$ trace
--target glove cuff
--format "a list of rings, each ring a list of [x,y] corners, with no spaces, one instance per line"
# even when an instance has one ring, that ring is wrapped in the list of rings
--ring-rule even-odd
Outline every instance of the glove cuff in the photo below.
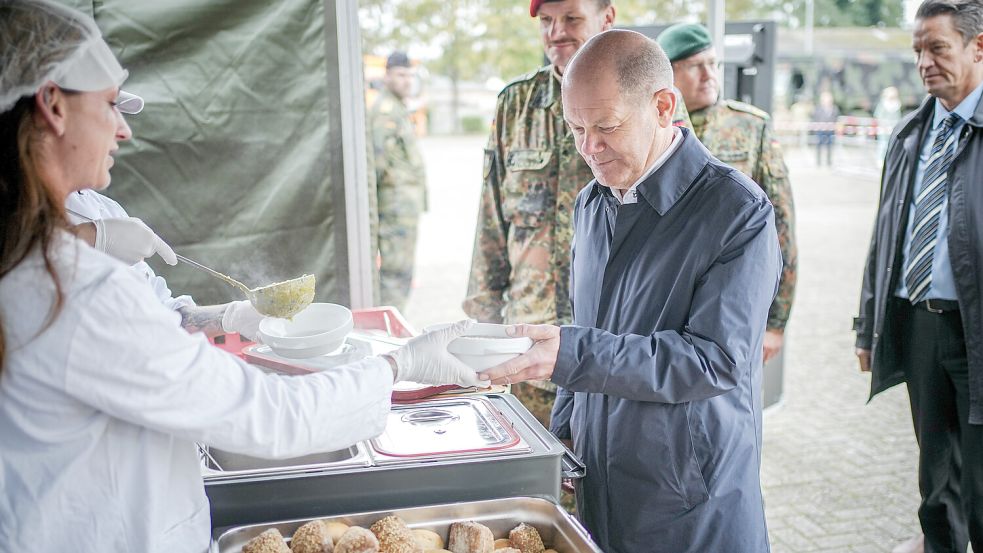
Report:
[[[399,364],[397,358],[392,354],[395,352],[391,352],[380,355],[387,363],[387,365],[391,368],[393,376],[393,382],[394,384],[400,381],[400,377]]]
[[[96,219],[92,221],[95,227],[95,235],[94,248],[102,252],[106,253],[108,244],[105,221],[101,219]]]
[[[240,308],[240,304],[246,300],[244,300],[229,302],[223,314],[221,323],[223,331],[227,333],[235,333],[239,331],[234,328],[235,312]]]
[[[395,373],[395,378],[394,382],[399,382],[407,380],[407,370],[412,361],[408,357],[407,349],[405,346],[387,353],[385,355],[391,358],[396,366]]]

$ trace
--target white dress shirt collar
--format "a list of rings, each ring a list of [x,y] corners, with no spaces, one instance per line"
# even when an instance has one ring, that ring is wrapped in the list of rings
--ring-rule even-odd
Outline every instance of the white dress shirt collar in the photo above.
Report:
[[[619,189],[611,188],[612,193],[617,200],[622,204],[633,204],[638,202],[637,191],[637,187],[650,176],[661,167],[676,150],[681,142],[681,132],[679,128],[674,126],[672,140],[669,146],[652,164],[648,169],[628,190],[623,192]]]

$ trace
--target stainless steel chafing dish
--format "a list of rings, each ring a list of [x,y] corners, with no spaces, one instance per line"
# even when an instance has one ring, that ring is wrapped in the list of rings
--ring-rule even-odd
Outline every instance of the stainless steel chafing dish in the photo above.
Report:
[[[583,477],[584,466],[511,395],[491,394],[394,405],[384,434],[345,450],[282,460],[263,460],[210,448],[203,457],[203,477],[211,505],[213,527],[217,527],[305,517],[314,515],[327,516],[371,509],[392,509],[428,504],[535,495],[557,503],[561,478]]]
[[[532,525],[538,530],[546,545],[561,553],[602,553],[578,522],[555,504],[544,499],[529,497],[509,498],[357,513],[330,517],[317,517],[367,528],[383,517],[394,514],[402,518],[410,527],[432,530],[447,539],[449,527],[453,522],[476,521],[490,528],[496,538],[507,537],[510,530],[522,522]],[[277,528],[283,536],[288,537],[300,526],[314,518],[303,519],[236,527],[217,531],[212,546],[212,553],[240,553],[243,546],[251,539],[270,528]]]
[[[338,469],[371,465],[371,460],[363,444],[360,443],[346,449],[313,454],[300,457],[275,460],[265,459],[239,454],[235,454],[216,449],[199,446],[203,457],[203,475],[218,478],[266,474],[270,470],[276,470],[281,473],[302,472],[321,469],[329,466]]]

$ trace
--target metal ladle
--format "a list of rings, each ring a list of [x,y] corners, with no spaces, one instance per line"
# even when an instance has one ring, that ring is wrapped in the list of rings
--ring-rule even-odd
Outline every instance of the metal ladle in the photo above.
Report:
[[[278,283],[251,289],[241,282],[181,255],[175,254],[177,259],[225,282],[241,290],[257,311],[264,315],[280,318],[291,318],[311,304],[314,298],[315,284],[315,275],[306,275]],[[92,222],[93,219],[71,210],[65,210],[84,220]]]
[[[209,274],[241,290],[257,311],[264,315],[281,318],[291,318],[311,304],[314,298],[315,286],[315,276],[309,274],[286,281],[252,289],[248,288],[245,284],[179,254],[175,254],[177,259]]]

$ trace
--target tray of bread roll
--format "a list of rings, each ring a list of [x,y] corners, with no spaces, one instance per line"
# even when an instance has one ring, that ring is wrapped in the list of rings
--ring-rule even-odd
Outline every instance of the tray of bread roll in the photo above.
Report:
[[[500,499],[426,506],[242,526],[217,531],[211,553],[416,553],[561,553],[602,552],[578,522],[554,503],[541,498],[515,497]]]

